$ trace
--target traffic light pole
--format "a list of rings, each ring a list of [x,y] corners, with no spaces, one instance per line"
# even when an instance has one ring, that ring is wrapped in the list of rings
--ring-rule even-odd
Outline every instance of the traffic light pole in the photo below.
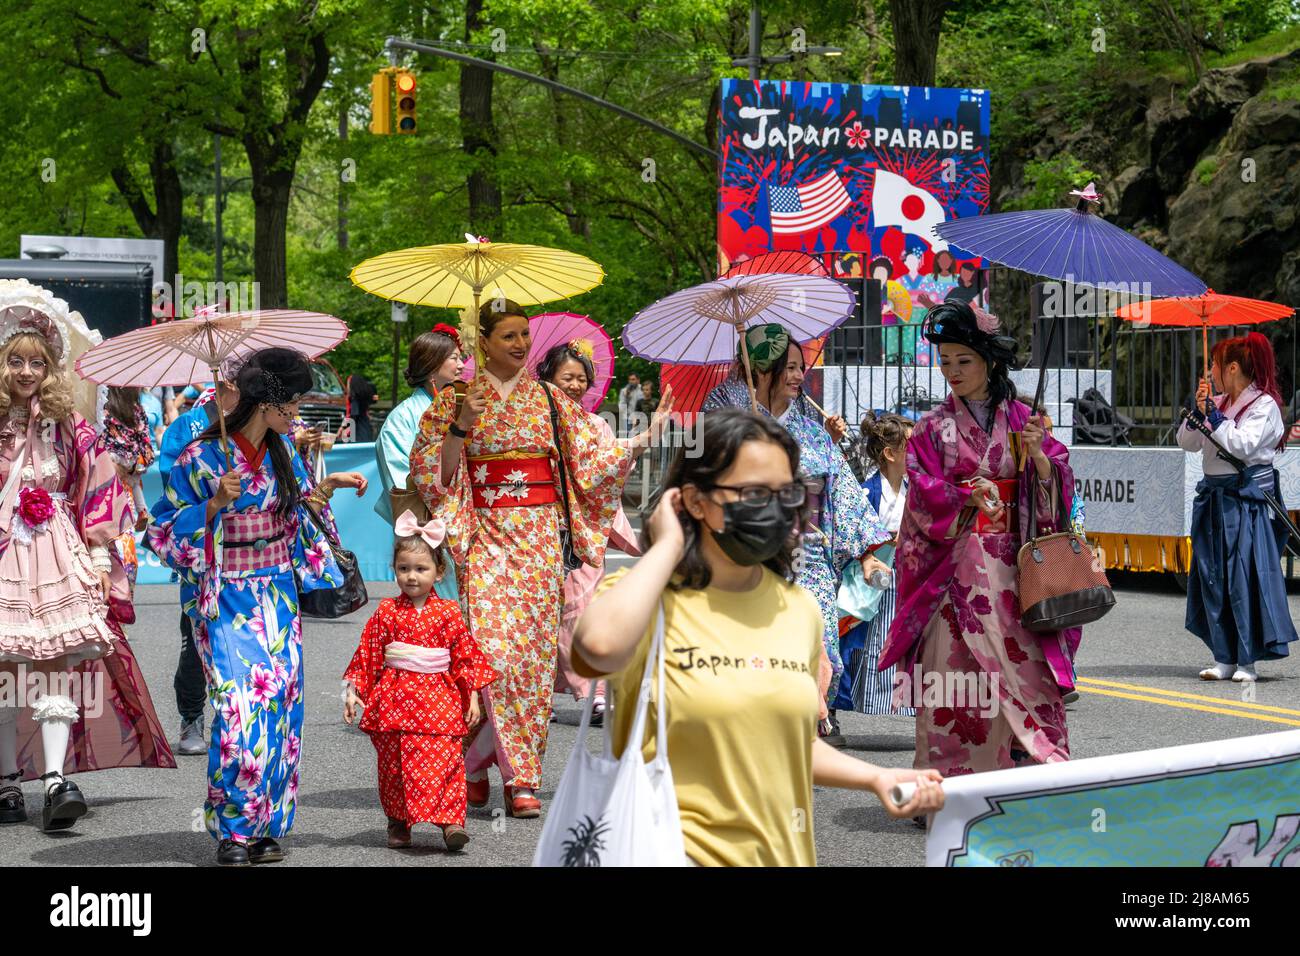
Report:
[[[397,51],[402,50],[425,53],[491,70],[545,86],[588,102],[652,129],[715,161],[721,158],[718,152],[654,121],[596,96],[549,79],[491,61],[470,56],[439,47],[389,36],[386,41],[385,48],[392,64],[396,65]]]

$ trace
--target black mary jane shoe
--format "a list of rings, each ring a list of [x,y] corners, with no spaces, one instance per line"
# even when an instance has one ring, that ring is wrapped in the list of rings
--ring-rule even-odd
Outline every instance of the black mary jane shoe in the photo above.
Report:
[[[23,794],[19,784],[21,777],[21,772],[6,776],[0,776],[0,824],[22,823],[28,819]]]
[[[61,773],[51,772],[41,776],[41,781],[46,787],[46,795],[42,815],[42,829],[47,833],[71,828],[77,820],[87,812],[87,807],[84,797],[76,784],[64,778]]]
[[[251,843],[248,848],[248,859],[252,864],[269,863],[282,861],[285,857],[284,851],[275,839],[267,837]]]
[[[221,866],[247,866],[251,863],[249,849],[243,844],[231,839],[222,839],[218,844],[217,863]]]

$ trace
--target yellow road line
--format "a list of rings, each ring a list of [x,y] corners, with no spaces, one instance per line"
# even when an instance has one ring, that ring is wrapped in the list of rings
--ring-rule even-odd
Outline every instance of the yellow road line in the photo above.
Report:
[[[1077,682],[1104,687],[1118,688],[1125,690],[1138,691],[1161,696],[1168,696],[1229,706],[1235,708],[1262,711],[1300,717],[1300,710],[1290,709],[1208,695],[1195,694],[1146,686],[1084,678],[1080,677]]]
[[[1150,702],[1172,707],[1257,720],[1272,723],[1300,727],[1300,720],[1293,720],[1243,711],[1212,707],[1180,701],[1141,695],[1131,694],[1088,687],[1078,687],[1082,692],[1132,700]]]

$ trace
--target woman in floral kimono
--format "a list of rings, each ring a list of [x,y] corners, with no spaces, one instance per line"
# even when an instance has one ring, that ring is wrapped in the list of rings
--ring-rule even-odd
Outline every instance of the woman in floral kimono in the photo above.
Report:
[[[333,528],[326,502],[336,488],[349,487],[363,495],[367,481],[356,473],[330,474],[313,490],[304,464],[287,439],[301,394],[313,387],[308,360],[292,350],[273,348],[254,353],[238,374],[239,403],[226,420],[230,441],[228,459],[218,424],[210,427],[177,458],[150,532],[151,547],[182,579],[182,608],[190,614],[215,716],[211,731],[205,823],[218,840],[218,862],[224,866],[276,861],[284,857],[277,840],[291,830],[296,806],[304,701],[298,592],[337,587],[343,578],[323,534],[308,509]]]
[[[887,566],[870,555],[870,551],[892,538],[866,497],[852,469],[826,429],[832,424],[824,423],[803,394],[804,360],[802,351],[783,326],[774,323],[747,329],[743,342],[748,349],[759,413],[774,416],[796,440],[800,449],[800,475],[809,485],[807,515],[798,565],[798,583],[812,593],[821,609],[824,623],[823,640],[830,668],[829,683],[821,689],[831,701],[844,669],[839,643],[839,612],[835,603],[841,576],[849,561],[861,560],[865,577]],[[715,388],[702,404],[703,413],[725,407],[751,408],[750,392],[745,383],[739,358],[730,378]],[[831,745],[844,745],[834,711],[829,711],[819,730]]]
[[[22,279],[0,281],[0,526],[0,673],[23,689],[38,679],[43,689],[36,699],[0,700],[0,825],[28,819],[20,781],[35,779],[39,766],[44,793],[43,830],[67,830],[88,808],[78,785],[64,777],[64,770],[83,771],[124,766],[176,766],[121,625],[135,621],[123,555],[113,544],[131,528],[130,495],[119,479],[112,459],[98,450],[94,431],[75,411],[68,370],[69,326],[82,321],[62,300]]]
[[[1026,405],[1017,401],[1007,370],[1015,366],[1015,341],[997,334],[997,319],[960,302],[945,302],[928,313],[925,332],[928,340],[939,345],[942,372],[952,391],[942,404],[919,421],[907,448],[909,487],[896,558],[899,604],[878,668],[883,671],[901,661],[898,703],[916,705],[916,767],[937,769],[946,776],[1069,759],[1063,691],[1074,686],[1070,662],[1079,640],[1079,630],[1036,635],[1021,626],[1016,557],[1029,529],[1029,506],[1037,507],[1040,531],[1061,530],[1069,520],[1074,485],[1066,448],[1047,434]],[[1012,434],[1017,433],[1029,468],[1017,469]]]
[[[538,817],[541,804],[536,798],[550,717],[565,569],[560,537],[568,519],[574,556],[589,566],[600,568],[634,454],[594,427],[585,411],[554,386],[538,382],[525,369],[530,340],[528,320],[518,304],[502,300],[487,303],[480,312],[479,374],[459,408],[454,393],[441,392],[424,415],[411,457],[411,473],[433,516],[443,518],[473,638],[502,678],[484,693],[488,704],[485,722],[466,757],[469,805],[484,806],[490,796],[486,769],[495,763],[501,773],[507,812],[514,816]],[[560,501],[560,467],[565,470],[568,500]]]
[[[594,692],[592,726],[602,724],[605,706],[604,683],[592,681],[576,673],[571,663],[571,645],[574,628],[604,576],[604,568],[584,565],[566,574],[556,682],[556,691],[568,691],[580,702]],[[537,369],[538,379],[553,384],[579,405],[595,380],[594,349],[589,341],[581,339],[555,345],[544,356]],[[673,408],[673,389],[669,385],[653,413],[651,427],[628,439],[617,439],[619,444],[632,450],[635,460],[661,433]],[[641,554],[635,531],[620,506],[615,518],[609,544],[631,557]],[[599,415],[589,412],[588,418],[608,442],[616,440],[609,424]]]

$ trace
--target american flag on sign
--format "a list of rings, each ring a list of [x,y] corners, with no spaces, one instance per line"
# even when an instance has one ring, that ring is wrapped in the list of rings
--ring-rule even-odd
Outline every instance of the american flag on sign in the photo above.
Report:
[[[802,185],[769,187],[770,220],[773,234],[794,234],[822,227],[840,215],[853,202],[837,173],[832,169],[820,177]]]

